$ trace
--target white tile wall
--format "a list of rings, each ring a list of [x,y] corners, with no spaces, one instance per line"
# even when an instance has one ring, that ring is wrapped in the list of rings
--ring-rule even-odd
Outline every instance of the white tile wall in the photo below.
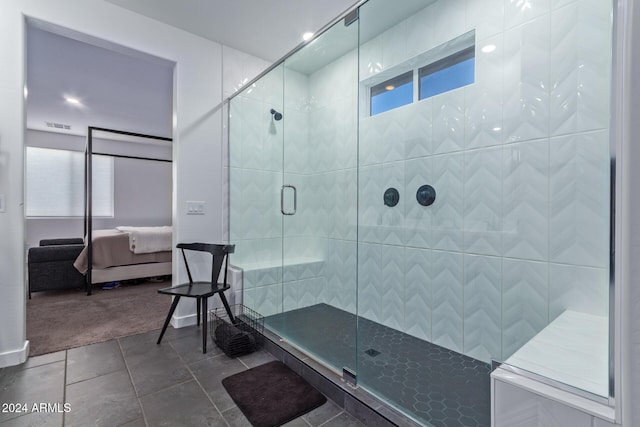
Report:
[[[492,425],[496,427],[531,426],[560,427],[570,426],[575,427],[592,427],[592,417],[585,413],[570,407],[501,381],[494,381],[495,404]]]
[[[609,197],[609,164],[608,132],[605,130],[593,132],[576,134],[550,139],[550,204],[549,208],[550,234],[550,260],[554,262],[585,266],[604,267],[608,266],[608,236],[609,210],[606,202]]]
[[[503,151],[502,168],[503,172],[502,183],[503,198],[502,205],[502,228],[503,256],[513,258],[544,261],[548,260],[549,237],[547,232],[549,225],[549,163],[549,143],[546,139],[506,145]]]
[[[279,189],[284,155],[286,178],[299,188],[299,216],[287,220],[285,230],[288,240],[284,250],[309,251],[325,260],[319,276],[293,279],[282,292],[268,286],[247,296],[268,311],[278,310],[274,295],[281,295],[285,310],[322,301],[355,312],[365,317],[485,361],[507,357],[567,308],[601,315],[607,306],[608,161],[609,79],[610,3],[593,0],[440,0],[308,77],[285,69],[287,85],[285,99],[274,94],[282,89],[282,70],[269,74],[241,103],[231,104],[231,136],[244,142],[230,151],[232,239],[246,239],[256,251],[251,260],[265,260],[283,248],[273,241],[278,238]],[[473,28],[477,34],[475,84],[372,117],[362,117],[366,108],[358,103],[358,80],[388,69]],[[426,183],[437,189],[436,202],[428,208],[415,202],[416,189]],[[383,205],[383,191],[391,186],[400,190],[400,203],[392,209]],[[272,125],[268,108],[283,108],[285,119]],[[496,51],[482,54],[480,47],[495,43]],[[234,126],[233,116],[255,117]],[[276,148],[284,132],[284,153]],[[366,26],[368,12],[362,10],[361,25]],[[256,283],[272,280],[261,276]]]
[[[464,255],[464,262],[464,353],[479,360],[499,359],[501,355],[501,329],[502,325],[501,306],[501,278],[502,262],[501,258],[471,255]]]
[[[416,263],[427,258],[416,254],[431,249],[431,309],[417,323],[406,323],[405,330],[427,338],[430,329],[432,341],[485,360],[506,357],[544,327],[559,311],[571,307],[594,313],[601,312],[606,301],[604,272],[607,266],[608,182],[608,73],[610,37],[610,5],[590,0],[552,2],[548,0],[471,0],[451,2],[439,1],[365,44],[360,51],[360,79],[394,66],[472,28],[476,31],[476,79],[475,84],[359,121],[359,237],[380,256],[388,245],[405,247],[404,287],[414,286],[426,275]],[[380,301],[378,274],[359,276],[359,309],[378,317],[380,309],[369,305]],[[401,203],[393,209],[382,206],[382,193],[404,175]],[[430,183],[437,191],[436,203],[427,209],[414,202],[417,186]],[[360,272],[365,264],[372,266],[376,261],[360,259],[373,251],[359,252]],[[480,48],[491,43],[497,46],[492,53],[481,53]],[[405,320],[416,310],[405,300]],[[404,240],[398,242],[396,228],[404,227]],[[371,279],[377,288],[364,283]]]
[[[504,258],[502,268],[502,358],[506,359],[545,327],[549,323],[548,314],[548,263],[510,259]]]
[[[459,352],[463,352],[463,326],[464,308],[463,304],[464,278],[463,255],[459,253],[432,251],[432,296],[433,300],[432,313],[432,335],[434,343]]]

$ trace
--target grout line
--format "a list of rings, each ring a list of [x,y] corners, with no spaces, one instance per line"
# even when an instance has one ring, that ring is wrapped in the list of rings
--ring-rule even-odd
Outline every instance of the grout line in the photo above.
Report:
[[[356,418],[352,416],[346,412],[347,411],[343,409],[343,410],[334,416],[322,423],[317,426],[320,427],[321,427],[327,424],[331,421],[338,418],[339,417],[343,414],[346,414],[355,419]]]
[[[125,356],[121,345],[120,338],[117,338],[116,340],[121,353],[122,358],[133,389],[140,409],[145,426],[148,426],[147,418],[145,413],[144,408],[140,400],[140,396],[138,395],[138,391],[133,380],[130,369],[129,370],[129,365]]]
[[[68,360],[68,351],[64,349],[65,355],[64,362],[65,362],[64,366],[63,385],[63,405],[68,402],[67,401],[67,382]],[[62,426],[64,427],[66,418],[66,412],[62,410]]]
[[[231,427],[225,416],[224,416],[222,412],[213,401],[210,396],[205,389],[191,369],[189,365],[185,364],[186,369],[187,369],[192,376],[194,380],[198,385],[201,389],[208,400],[209,400],[213,407],[218,413],[221,417],[222,419],[228,427]],[[233,408],[229,408],[229,411],[231,409]]]

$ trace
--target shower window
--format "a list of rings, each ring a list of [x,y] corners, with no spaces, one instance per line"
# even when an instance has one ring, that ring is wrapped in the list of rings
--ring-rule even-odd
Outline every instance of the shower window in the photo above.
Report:
[[[410,71],[376,85],[371,88],[371,101],[370,106],[371,116],[405,105],[409,104],[413,102],[413,71]]]
[[[369,86],[369,116],[372,116],[474,83],[475,79],[475,30],[472,30],[418,55],[402,63],[396,65],[365,81],[365,85]]]
[[[419,88],[420,100],[430,97],[474,83],[475,53],[475,46],[471,46],[463,50],[419,69]]]

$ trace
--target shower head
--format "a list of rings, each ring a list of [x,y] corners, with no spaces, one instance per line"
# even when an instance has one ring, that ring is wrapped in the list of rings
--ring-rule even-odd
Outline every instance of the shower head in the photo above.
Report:
[[[282,118],[283,117],[281,113],[277,112],[275,109],[271,109],[270,112],[273,116],[273,117],[276,121],[280,121]]]

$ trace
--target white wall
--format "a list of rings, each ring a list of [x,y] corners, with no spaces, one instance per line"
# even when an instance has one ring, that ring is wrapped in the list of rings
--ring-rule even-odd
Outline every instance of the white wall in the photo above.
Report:
[[[619,7],[622,59],[618,61],[621,65],[619,72],[618,95],[621,101],[620,121],[622,133],[619,137],[623,143],[618,148],[619,208],[618,259],[619,307],[623,313],[619,329],[621,357],[616,360],[621,366],[622,394],[622,404],[623,426],[640,426],[640,347],[640,262],[640,175],[640,146],[638,142],[640,138],[640,82],[637,78],[640,74],[640,7],[631,0],[617,2]]]
[[[44,0],[11,0],[0,2],[0,26],[4,35],[0,40],[0,64],[11,64],[0,69],[0,97],[3,101],[0,107],[0,194],[5,197],[7,211],[0,213],[0,292],[3,296],[0,302],[0,324],[4,325],[0,338],[0,367],[23,362],[28,354],[25,321],[24,250],[25,234],[23,204],[24,110],[25,16],[34,18],[176,62],[174,99],[175,125],[174,133],[173,206],[172,221],[175,228],[174,242],[196,240],[219,241],[223,238],[222,202],[223,198],[221,130],[222,126],[221,104],[222,100],[222,46],[218,44],[152,20],[100,0],[62,0],[55,2]],[[206,216],[187,216],[185,206],[189,200],[205,201]],[[174,319],[178,324],[180,319],[190,321],[195,310],[193,304],[181,304]],[[185,275],[174,252],[174,280],[183,280]]]

